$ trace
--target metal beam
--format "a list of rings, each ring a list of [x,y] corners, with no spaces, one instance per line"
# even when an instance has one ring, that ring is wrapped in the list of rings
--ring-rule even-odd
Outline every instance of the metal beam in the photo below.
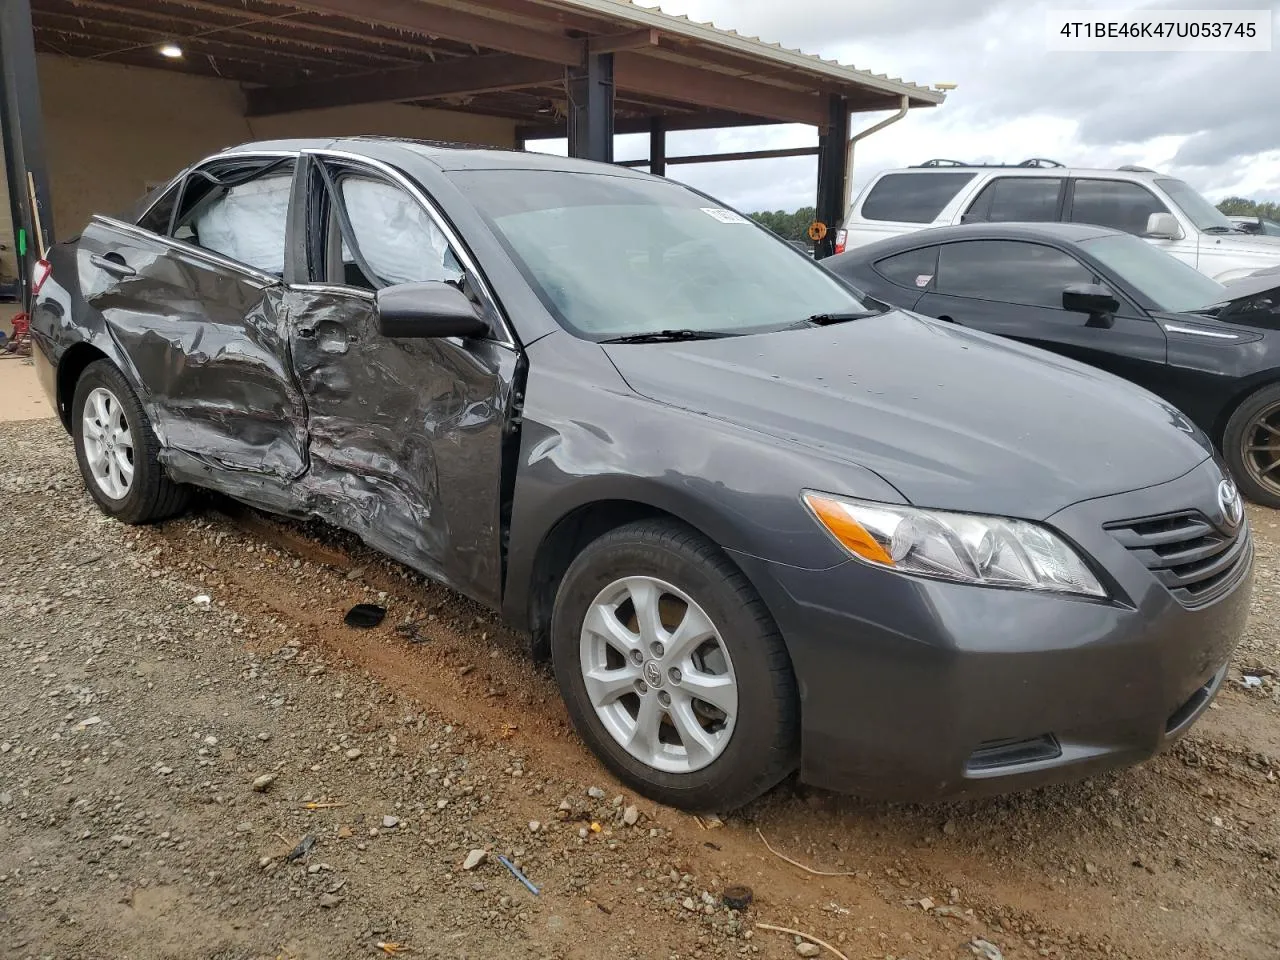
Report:
[[[55,242],[51,195],[44,148],[43,123],[30,0],[0,0],[0,124],[2,128],[8,189],[13,222],[21,301],[25,309],[30,310],[29,287],[34,261],[44,253],[37,246],[40,238],[47,248]],[[36,204],[31,203],[30,184],[34,186]],[[26,238],[24,255],[21,237]]]
[[[655,29],[649,29],[612,35],[606,35],[590,37],[587,42],[587,49],[589,54],[607,53],[655,47],[659,44],[660,32]]]
[[[580,64],[583,56],[583,42],[551,33],[545,33],[520,25],[418,0],[289,0],[290,5],[314,12],[325,13],[400,30],[410,30],[427,36],[451,40],[568,66]]]
[[[469,95],[542,86],[561,81],[565,72],[561,65],[505,54],[434,62],[404,70],[384,71],[374,75],[318,81],[284,87],[255,89],[247,92],[247,115],[252,117],[349,105],[424,100],[440,97]]]
[[[648,168],[650,173],[656,176],[665,177],[667,160],[666,153],[666,127],[662,117],[653,117],[650,122],[650,144]]]
[[[705,111],[676,116],[664,115],[659,118],[667,131],[728,128],[734,127],[774,125],[781,121],[722,111]],[[526,140],[557,139],[567,137],[567,126],[564,122],[532,124],[519,128],[519,132]],[[615,119],[615,133],[619,135],[628,134],[642,134],[650,132],[652,119],[648,117]]]
[[[816,202],[816,220],[826,225],[828,235],[815,246],[815,258],[820,259],[834,254],[836,233],[844,217],[843,201],[845,194],[845,183],[849,173],[847,143],[849,134],[850,114],[848,101],[837,95],[831,95],[827,103],[828,116],[826,128],[820,136],[817,197]]]
[[[771,159],[813,156],[819,155],[821,147],[801,147],[725,153],[665,157],[664,162],[668,165],[692,164],[762,159]],[[650,172],[654,172],[651,160],[641,159],[617,162],[618,166],[635,167],[650,166]]]
[[[826,106],[822,98],[814,94],[801,92],[634,52],[623,52],[615,56],[615,82],[619,89],[682,101],[738,113],[747,112],[779,121],[821,125],[827,122]]]
[[[566,85],[569,100],[568,121],[568,150],[569,156],[609,163],[613,162],[614,120],[614,54],[605,53],[587,56],[581,66],[569,68],[566,72]]]

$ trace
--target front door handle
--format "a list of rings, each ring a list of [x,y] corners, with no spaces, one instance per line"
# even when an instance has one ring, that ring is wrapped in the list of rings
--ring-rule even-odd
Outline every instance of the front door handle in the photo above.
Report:
[[[137,271],[128,265],[119,254],[110,254],[108,255],[94,255],[90,257],[90,262],[100,269],[118,278],[127,278],[136,276]]]

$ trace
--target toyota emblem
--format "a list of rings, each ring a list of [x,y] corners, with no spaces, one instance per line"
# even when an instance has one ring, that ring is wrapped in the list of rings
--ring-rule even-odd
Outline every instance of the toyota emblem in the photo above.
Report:
[[[1218,500],[1227,526],[1233,529],[1240,525],[1244,516],[1244,508],[1238,489],[1231,479],[1223,479],[1218,487]]]

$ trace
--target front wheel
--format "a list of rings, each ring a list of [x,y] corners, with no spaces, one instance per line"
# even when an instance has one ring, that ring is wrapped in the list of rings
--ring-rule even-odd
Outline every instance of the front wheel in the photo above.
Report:
[[[798,750],[798,700],[794,675],[783,640],[758,594],[719,548],[688,528],[671,520],[641,521],[610,532],[588,546],[574,561],[559,587],[552,621],[552,656],[558,682],[575,728],[597,755],[620,778],[651,799],[685,809],[722,811],[737,808],[768,790],[794,769]]]
[[[1280,507],[1280,384],[1272,384],[1253,393],[1238,406],[1228,422],[1223,438],[1223,453],[1233,476],[1244,495],[1253,502],[1270,507]]]

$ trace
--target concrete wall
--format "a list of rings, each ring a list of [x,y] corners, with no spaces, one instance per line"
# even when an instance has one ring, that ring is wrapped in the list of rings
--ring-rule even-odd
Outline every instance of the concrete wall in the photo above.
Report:
[[[150,183],[167,181],[185,165],[222,148],[257,139],[361,134],[392,135],[513,146],[516,125],[510,120],[392,104],[317,111],[248,120],[243,115],[243,95],[235,82],[41,55],[39,67],[55,224],[60,237],[74,236],[93,212],[121,213],[131,209]],[[8,199],[0,182],[0,242],[13,246]],[[11,276],[15,268],[12,248],[0,255],[4,275]]]

